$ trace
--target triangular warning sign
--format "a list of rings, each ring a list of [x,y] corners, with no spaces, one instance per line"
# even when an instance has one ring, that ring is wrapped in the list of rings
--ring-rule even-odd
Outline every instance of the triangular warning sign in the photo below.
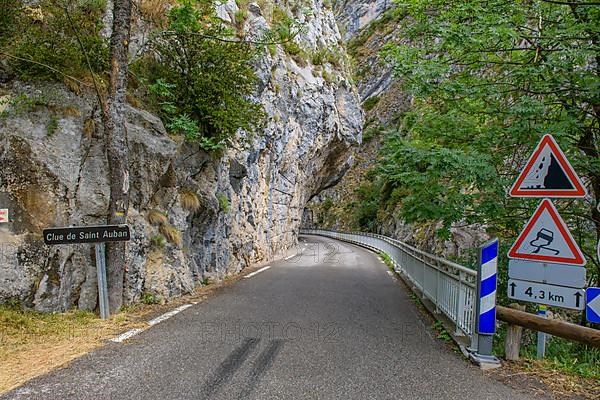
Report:
[[[562,151],[554,139],[551,135],[545,135],[540,142],[529,159],[521,173],[510,190],[509,195],[513,197],[544,197],[567,198],[576,198],[585,197],[587,192],[580,179]]]
[[[585,265],[586,261],[580,249],[574,240],[569,230],[556,209],[550,200],[544,199],[540,204],[534,214],[528,222],[508,253],[508,258],[543,262],[567,264],[581,266]]]

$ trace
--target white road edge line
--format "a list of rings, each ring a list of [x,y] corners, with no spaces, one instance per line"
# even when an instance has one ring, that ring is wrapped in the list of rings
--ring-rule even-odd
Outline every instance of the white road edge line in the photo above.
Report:
[[[194,304],[187,304],[179,307],[173,310],[151,320],[148,323],[149,326],[146,328],[137,328],[127,331],[120,335],[114,338],[109,340],[116,343],[121,343],[126,340],[140,333],[153,326],[170,318],[184,310],[192,306]]]
[[[173,310],[153,319],[148,322],[149,326],[153,326],[170,318],[184,310],[192,306],[191,304],[187,304],[179,307]]]
[[[271,268],[270,266],[266,266],[262,268],[243,277],[245,278],[249,278],[253,276],[270,268]]]
[[[138,329],[132,329],[122,334],[115,338],[109,340],[116,343],[120,343],[144,331],[144,329]]]
[[[296,254],[294,254],[292,255],[287,257],[283,260],[288,260],[296,256]]]

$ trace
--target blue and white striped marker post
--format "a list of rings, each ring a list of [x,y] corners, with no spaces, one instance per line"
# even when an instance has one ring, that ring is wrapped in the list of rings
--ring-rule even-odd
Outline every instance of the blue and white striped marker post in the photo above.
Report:
[[[478,364],[485,363],[491,363],[496,364],[500,362],[492,355],[493,336],[496,330],[496,302],[497,280],[498,246],[498,239],[493,239],[481,246],[479,252],[479,261],[476,312],[476,324],[474,332],[474,336],[478,340],[474,340],[472,346],[476,352],[473,357]]]

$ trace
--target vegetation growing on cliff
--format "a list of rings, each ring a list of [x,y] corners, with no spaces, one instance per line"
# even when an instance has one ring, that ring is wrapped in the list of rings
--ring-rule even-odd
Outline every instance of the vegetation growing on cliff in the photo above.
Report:
[[[159,113],[171,131],[184,135],[187,140],[198,142],[207,150],[223,149],[234,137],[239,129],[251,132],[261,126],[264,118],[263,107],[250,99],[256,87],[257,79],[251,63],[257,52],[254,44],[235,40],[235,33],[216,16],[213,3],[209,1],[198,2],[186,0],[169,11],[167,28],[158,31],[148,45],[148,55],[137,63],[136,68],[145,81],[149,82],[150,93]]]
[[[89,83],[90,73],[105,74],[108,70],[108,41],[99,36],[103,25],[101,21],[106,5],[106,0],[88,0],[69,3],[43,0],[34,6],[26,6],[24,1],[0,0],[0,7],[2,11],[0,19],[0,35],[1,57],[7,57],[11,67],[18,78],[26,80],[44,80],[65,81],[72,86],[77,80],[85,80]],[[74,32],[75,28],[89,57],[89,65]]]
[[[214,2],[210,0],[181,0],[160,18],[145,6],[139,10],[143,17],[157,25],[152,37],[141,50],[142,55],[132,66],[134,88],[146,88],[147,97],[142,99],[158,112],[169,130],[199,144],[208,151],[220,150],[229,145],[239,129],[250,132],[261,126],[264,116],[261,106],[249,99],[256,87],[257,79],[251,64],[259,49],[254,44],[236,39],[234,31],[226,26],[215,14]],[[2,47],[1,57],[6,59],[13,74],[20,80],[47,80],[63,82],[76,92],[92,88],[94,77],[101,92],[106,92],[110,65],[108,40],[101,35],[106,4],[106,0],[91,0],[63,1],[43,0],[36,5],[28,6],[22,1],[0,0],[0,7],[3,11],[0,21],[0,43]]]

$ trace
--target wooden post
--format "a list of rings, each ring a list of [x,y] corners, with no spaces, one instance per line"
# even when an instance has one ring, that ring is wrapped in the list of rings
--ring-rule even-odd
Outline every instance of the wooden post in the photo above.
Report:
[[[519,360],[519,355],[523,329],[521,326],[510,324],[508,324],[506,337],[505,342],[505,356],[506,360],[516,361]],[[511,303],[509,307],[517,310],[524,311],[526,307],[524,305],[520,305],[516,303]]]

